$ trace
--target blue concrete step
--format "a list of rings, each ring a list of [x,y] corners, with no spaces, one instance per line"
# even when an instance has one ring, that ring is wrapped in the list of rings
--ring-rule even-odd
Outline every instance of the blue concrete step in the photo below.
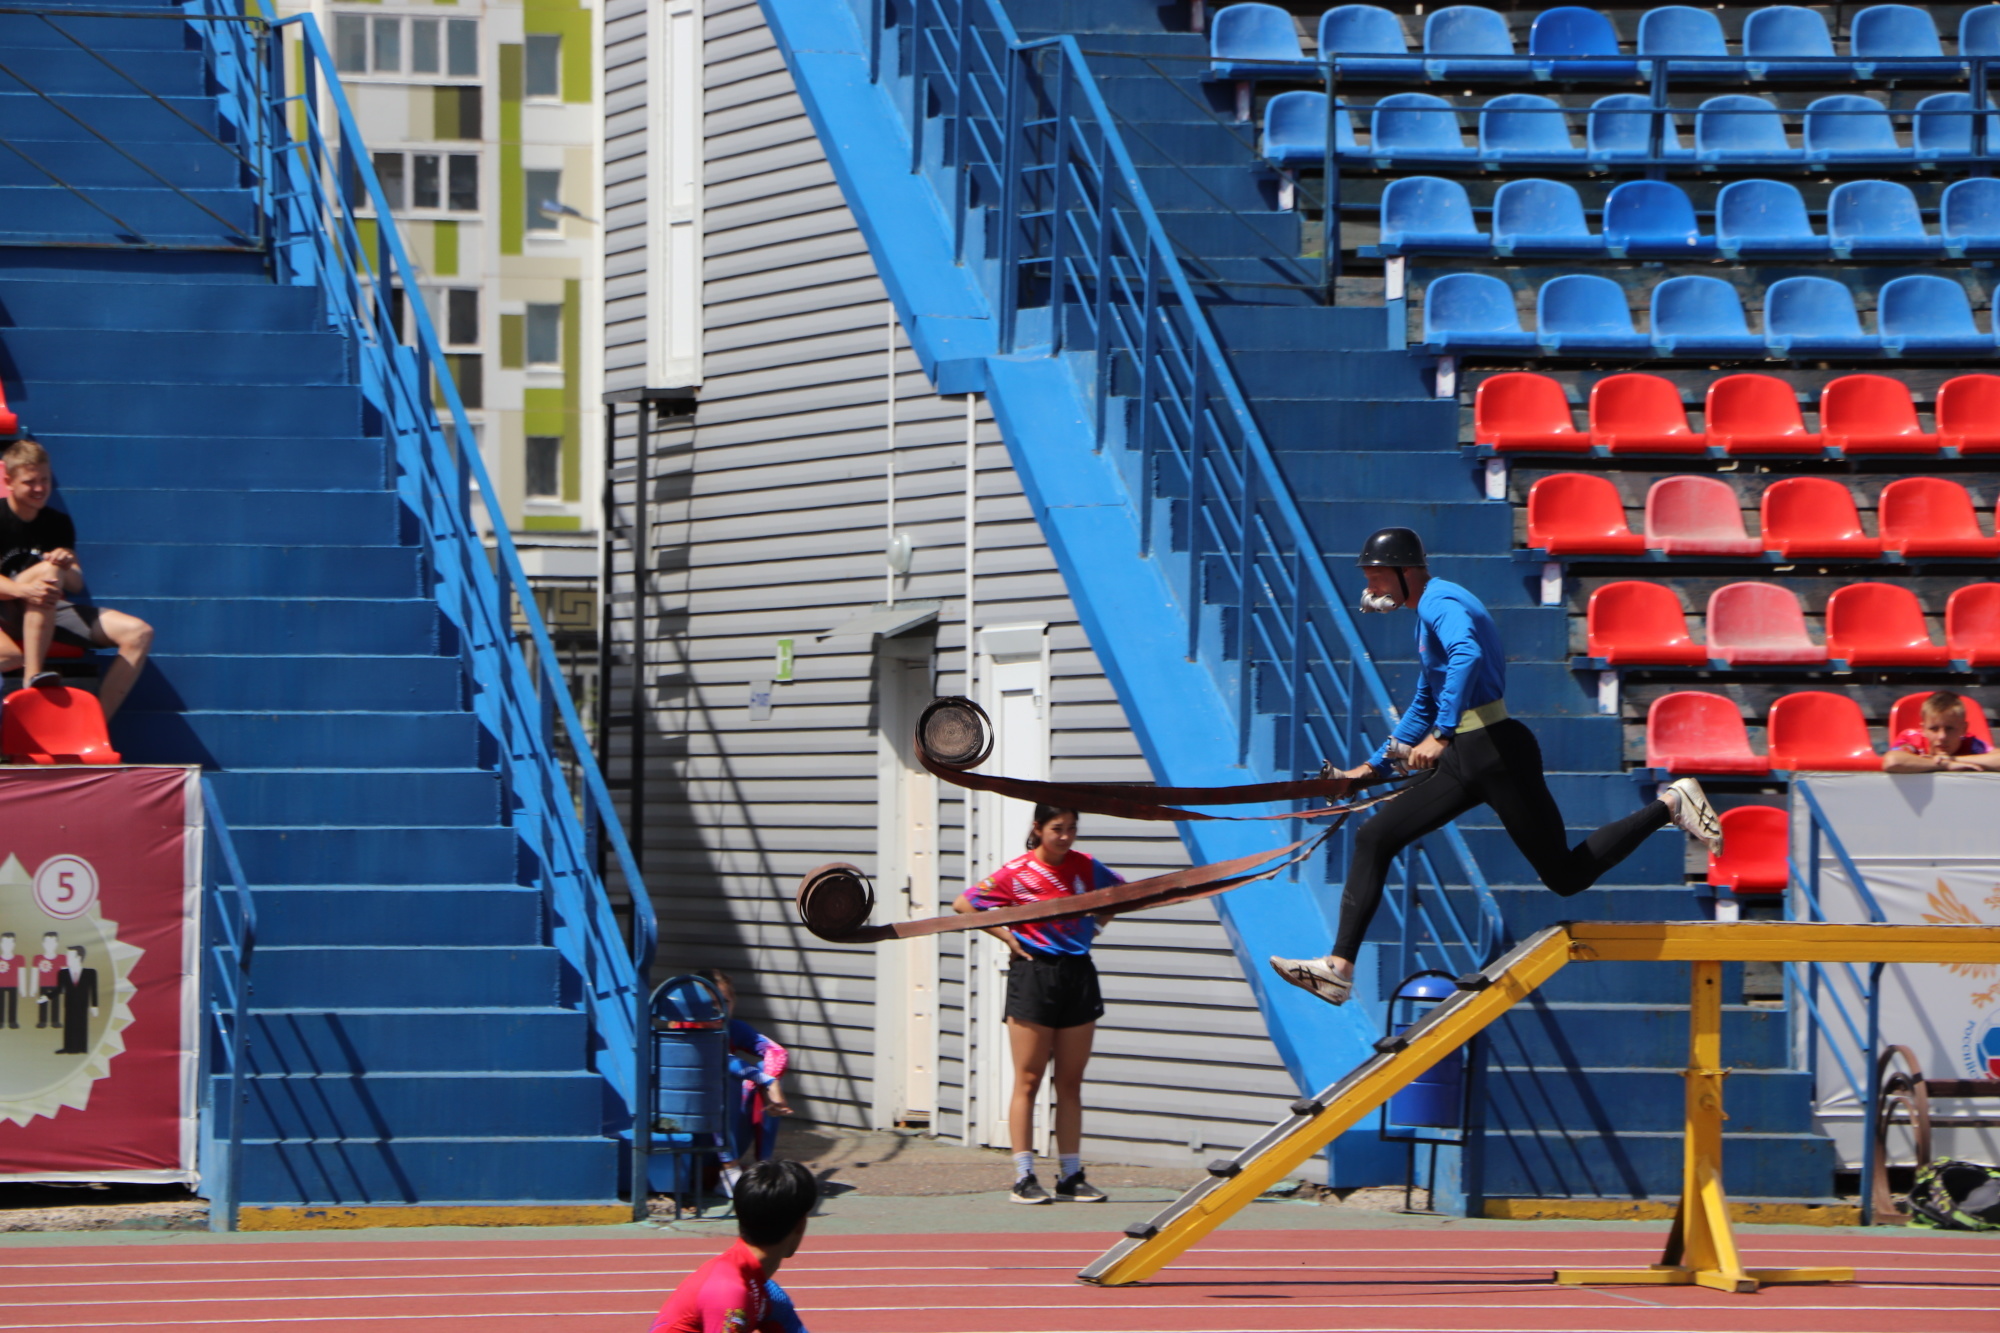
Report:
[[[404,1010],[355,1006],[344,1008],[254,1009],[248,1028],[248,1068],[254,1073],[353,1073],[534,1070],[565,1071],[586,1066],[590,1036],[589,1020],[580,1011],[551,1006],[529,1007],[462,1006]],[[353,999],[375,1001],[357,988]]]
[[[274,291],[262,254],[211,252],[10,248],[0,250],[0,281],[26,280],[80,284],[79,300],[89,301],[91,288],[169,285],[227,286],[240,291],[252,287],[264,292]]]
[[[48,385],[79,380],[98,381],[106,370],[121,366],[146,365],[148,375],[213,384],[267,384],[282,374],[291,385],[343,385],[351,382],[347,339],[325,332],[118,331],[101,329],[16,327],[0,330],[0,343],[20,380]]]
[[[12,325],[69,328],[205,330],[221,331],[254,330],[313,332],[326,328],[321,295],[314,287],[195,283],[152,273],[129,275],[127,282],[98,282],[18,276],[0,266],[0,306]]]
[[[88,191],[103,188],[126,189],[156,189],[163,182],[185,190],[242,189],[251,184],[243,163],[228,145],[199,138],[147,143],[120,139],[116,148],[96,140],[52,139],[14,139],[0,145],[0,186],[52,186],[50,171],[70,186]],[[6,87],[4,74],[0,74],[0,88]]]
[[[1159,34],[1178,7],[1161,5],[1157,0],[1005,0],[1003,8],[1020,33],[1030,30],[1066,33],[1118,33]],[[1085,43],[1091,49],[1097,49],[1097,44]]]
[[[109,78],[104,90],[87,94],[41,97],[29,92],[0,91],[0,122],[9,126],[9,139],[21,143],[37,141],[82,142],[210,142],[210,137],[225,138],[213,100],[205,97],[152,97],[133,91],[113,92]],[[0,42],[7,41],[9,15],[0,14]]]
[[[247,827],[233,823],[231,831],[249,883],[423,885],[458,883],[511,883],[516,879],[519,839],[512,828],[491,826],[474,828],[404,827],[335,828],[317,827]]]
[[[381,491],[389,484],[387,451],[381,438],[357,438],[321,441],[308,451],[297,449],[295,439],[210,437],[204,441],[205,476],[233,479],[237,486],[250,491]],[[84,466],[78,482],[114,478],[128,488],[180,486],[188,482],[184,437],[70,434],[58,431],[36,431],[36,436],[55,458],[59,486],[69,460]]]
[[[1682,1070],[1615,1067],[1517,1070],[1503,1075],[1489,1069],[1489,1102],[1497,1122],[1512,1126],[1533,1124],[1546,1136],[1643,1133],[1678,1133],[1685,1122],[1685,1081]],[[1802,1072],[1734,1068],[1727,1083],[1726,1100],[1730,1134],[1804,1134],[1812,1132],[1813,1076]]]
[[[225,771],[209,775],[229,818],[249,824],[308,824],[319,822],[331,826],[429,825],[452,826],[497,822],[501,813],[501,787],[497,773],[468,767],[461,770],[322,769]]]
[[[1240,389],[1260,397],[1392,400],[1432,403],[1427,377],[1414,359],[1399,351],[1260,349],[1256,352],[1230,358]],[[1331,441],[1291,438],[1284,442],[1287,449],[1338,449]],[[1438,457],[1448,457],[1458,451],[1440,449]],[[1348,456],[1344,451],[1336,457],[1343,464]]]
[[[1397,440],[1415,450],[1443,451],[1456,447],[1458,431],[1458,409],[1453,403],[1438,400],[1338,398],[1316,399],[1302,386],[1300,396],[1281,399],[1264,397],[1252,401],[1253,414],[1270,442],[1288,447],[1297,442],[1311,441],[1315,449],[1378,448],[1384,440]]]
[[[209,595],[227,598],[252,596],[279,587],[305,598],[348,596],[405,599],[421,594],[422,556],[415,548],[386,545],[271,546],[251,545],[192,545],[88,540],[80,557],[93,583],[131,597],[175,597],[200,587]]]
[[[1689,1033],[1689,1019],[1684,995],[1682,1004],[1642,1003],[1576,1005],[1533,998],[1512,1010],[1487,1030],[1494,1063],[1509,1070],[1608,1068],[1633,1064],[1635,1053],[1684,1067]],[[1723,1063],[1733,1069],[1781,1070],[1789,1065],[1788,1015],[1781,1009],[1731,1004],[1723,1012]],[[1679,1050],[1677,1063],[1670,1055]]]
[[[426,885],[414,891],[406,881],[389,884],[281,884],[259,881],[255,886],[260,944],[335,947],[444,944],[502,947],[541,937],[543,925],[541,890],[507,883]],[[409,829],[383,830],[405,836]],[[242,829],[233,829],[240,847]]]
[[[206,421],[215,435],[261,438],[288,434],[317,440],[350,438],[362,433],[361,393],[357,388],[337,386],[198,385],[131,381],[26,386],[22,401],[9,403],[34,430],[79,434],[160,435],[186,428],[188,421]]]
[[[405,655],[437,646],[439,613],[435,604],[425,600],[236,598],[208,600],[135,597],[117,599],[118,607],[169,632],[155,638],[158,648],[193,654],[266,654],[381,653]]]
[[[401,528],[397,497],[388,491],[189,490],[187,494],[200,496],[206,532],[229,538],[234,543],[266,543],[297,547],[398,546]],[[105,489],[65,485],[61,498],[77,524],[80,542],[89,534],[114,535],[129,543],[178,543],[198,534],[190,529],[186,515],[157,503],[157,492],[147,489]]]
[[[1483,1138],[1484,1194],[1489,1198],[1677,1198],[1681,1192],[1683,1135],[1678,1130],[1655,1132],[1619,1130],[1613,1133],[1559,1135],[1505,1132],[1498,1126]],[[1804,1194],[1831,1195],[1837,1162],[1832,1141],[1816,1135],[1724,1134],[1723,1175],[1732,1198],[1796,1198]],[[1816,1183],[1817,1189],[1801,1190],[1804,1182]]]
[[[1194,208],[1160,208],[1156,213],[1168,238],[1181,253],[1203,256],[1204,261],[1235,257],[1253,260],[1277,257],[1289,263],[1297,261],[1300,251],[1299,220],[1295,213],[1244,210],[1228,212]],[[1136,228],[1140,224],[1135,211],[1126,216],[1126,225]]]
[[[199,712],[177,713],[122,712],[111,722],[112,739],[128,763],[199,763],[227,768],[434,767],[455,769],[475,766],[481,759],[478,722],[469,715],[458,713],[264,713]]]
[[[251,248],[256,240],[252,198],[247,191],[232,189],[189,191],[182,195],[166,191],[104,188],[79,194],[53,187],[0,185],[0,239],[15,245],[136,245]]]
[[[1263,211],[1276,209],[1278,202],[1277,177],[1236,165],[1141,165],[1137,169],[1149,197],[1159,207],[1190,209],[1203,207]]]
[[[47,94],[91,95],[120,82],[130,91],[132,83],[107,70],[102,55],[139,86],[166,97],[196,97],[202,93],[204,70],[202,54],[195,50],[134,49],[94,52],[66,43],[61,46],[36,49],[32,58],[13,67],[36,89]],[[28,85],[0,72],[0,92],[29,92]],[[120,2],[119,8],[137,7]]]
[[[622,1151],[615,1141],[603,1138],[521,1137],[513,1138],[409,1138],[387,1143],[372,1139],[282,1142],[246,1141],[240,1179],[243,1197],[253,1205],[343,1205],[417,1203],[439,1207],[456,1203],[573,1202],[603,1204],[615,1196]]]
[[[389,712],[457,712],[463,705],[465,692],[461,665],[456,659],[414,655],[373,657],[363,669],[350,658],[331,656],[196,655],[164,653],[149,658],[150,666],[125,705],[131,712],[179,712],[225,709],[262,709],[291,712],[319,710]]]
[[[602,1113],[603,1080],[593,1072],[578,1070],[560,1073],[444,1073],[252,1076],[244,1134],[254,1139],[403,1141],[408,1139],[470,1137],[534,1139],[552,1123],[588,1124]],[[234,1079],[218,1078],[217,1090],[234,1089]]]
[[[1205,308],[1211,324],[1224,350],[1241,351],[1260,349],[1308,350],[1324,348],[1375,351],[1384,348],[1384,313],[1379,307],[1271,306],[1245,305],[1212,305]]]
[[[103,54],[114,63],[122,62],[126,52],[195,49],[199,41],[192,26],[173,17],[84,17],[66,14],[55,15],[57,27],[32,14],[0,14],[0,49],[19,51],[41,48],[73,53],[81,45]],[[106,4],[105,9],[127,8]]]
[[[258,948],[254,963],[255,995],[258,1009],[326,1007],[363,1000],[385,1008],[545,1006],[558,1002],[562,959],[552,947],[402,947],[328,948],[314,945]],[[464,1067],[458,1053],[433,1051],[428,1056]]]

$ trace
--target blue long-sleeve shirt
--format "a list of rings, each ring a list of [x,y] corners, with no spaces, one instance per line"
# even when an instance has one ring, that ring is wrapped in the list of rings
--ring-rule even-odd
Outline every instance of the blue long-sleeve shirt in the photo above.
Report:
[[[1502,699],[1505,685],[1504,653],[1493,618],[1479,600],[1466,589],[1445,579],[1431,578],[1417,605],[1417,642],[1420,670],[1416,694],[1389,737],[1369,758],[1370,765],[1379,768],[1386,764],[1390,741],[1413,747],[1435,729],[1455,730],[1465,711]]]

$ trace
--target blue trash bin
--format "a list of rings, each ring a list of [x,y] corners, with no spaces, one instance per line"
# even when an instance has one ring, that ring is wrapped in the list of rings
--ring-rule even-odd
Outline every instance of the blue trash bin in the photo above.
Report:
[[[1457,1142],[1456,1132],[1450,1139],[1428,1134],[1405,1135],[1398,1130],[1462,1130],[1464,1105],[1465,1048],[1461,1047],[1435,1064],[1390,1100],[1384,1119],[1384,1138],[1412,1138],[1432,1142]],[[1455,980],[1447,973],[1424,970],[1405,979],[1391,998],[1388,1018],[1391,1034],[1404,1032],[1427,1011],[1456,992]],[[1405,1007],[1398,1025],[1397,1006]]]
[[[703,976],[685,975],[668,979],[653,991],[650,1006],[654,1043],[651,1128],[653,1158],[649,1165],[649,1187],[658,1192],[682,1193],[697,1188],[704,1165],[698,1159],[729,1144],[727,1008],[717,987]]]

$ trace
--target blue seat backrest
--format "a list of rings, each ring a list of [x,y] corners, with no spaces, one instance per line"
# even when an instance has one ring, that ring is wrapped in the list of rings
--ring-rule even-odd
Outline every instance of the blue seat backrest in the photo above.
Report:
[[[1408,49],[1406,37],[1399,18],[1388,10],[1373,5],[1349,4],[1326,11],[1322,16],[1317,29],[1320,55],[1369,54],[1405,55]]]
[[[1722,151],[1765,155],[1794,153],[1786,137],[1781,115],[1774,104],[1762,98],[1740,94],[1730,94],[1710,98],[1700,104],[1696,118],[1697,152]]]
[[[1719,19],[1713,11],[1676,5],[1649,9],[1641,17],[1638,29],[1637,49],[1641,55],[1681,55],[1724,56],[1728,54],[1727,42]]]
[[[1735,287],[1720,278],[1690,275],[1668,279],[1654,288],[1651,300],[1651,321],[1653,334],[1696,335],[1742,335],[1748,333],[1747,318]]]
[[[1430,330],[1470,332],[1520,332],[1520,323],[1512,291],[1503,280],[1488,274],[1454,272],[1429,283],[1425,293],[1424,316],[1427,338]]]
[[[1574,151],[1562,107],[1552,99],[1532,94],[1505,94],[1490,99],[1481,110],[1478,126],[1482,148],[1503,152]]]
[[[1974,119],[1971,94],[1959,92],[1931,94],[1918,102],[1913,114],[1913,141],[1920,157],[1927,153],[1960,156],[1970,155],[1973,150],[1972,138]],[[2000,113],[1989,111],[1985,118],[1986,150],[1988,154],[2000,153]]]
[[[1743,50],[1747,57],[1809,57],[1834,55],[1834,46],[1824,20],[1816,11],[1798,6],[1770,6],[1753,11],[1746,20],[1743,31]]]
[[[1831,279],[1816,277],[1792,277],[1773,284],[1766,294],[1765,317],[1767,333],[1815,336],[1864,336],[1851,292],[1845,285]]]
[[[1847,181],[1834,189],[1828,203],[1828,231],[1834,238],[1919,238],[1927,235],[1916,198],[1909,187],[1899,182],[1886,180]]]
[[[1476,6],[1452,6],[1432,12],[1425,21],[1424,50],[1428,54],[1513,55],[1515,50],[1512,35],[1506,18],[1496,11]]]
[[[1948,236],[1965,237],[2000,238],[2000,178],[1974,177],[1954,182],[1945,189],[1941,201],[1941,231]]]
[[[1929,12],[1912,6],[1899,4],[1884,4],[1869,7],[1854,15],[1850,27],[1850,49],[1855,57],[1910,57],[1933,56],[1941,54],[1939,34]]]
[[[1573,186],[1563,182],[1541,179],[1522,179],[1506,182],[1496,192],[1493,209],[1493,228],[1496,237],[1520,235],[1587,238],[1590,234],[1581,200]]]
[[[1646,157],[1650,148],[1652,99],[1644,94],[1623,93],[1603,96],[1593,103],[1587,118],[1586,136],[1589,154],[1599,157]],[[1673,115],[1667,113],[1662,128],[1662,152],[1668,155],[1681,155],[1684,151]]]
[[[1960,20],[1958,53],[1965,56],[2000,56],[2000,4],[1985,4],[1969,8]]]
[[[1384,191],[1380,205],[1380,222],[1385,241],[1404,233],[1428,235],[1479,235],[1466,188],[1459,182],[1439,177],[1411,176],[1393,180]]]
[[[1379,99],[1371,121],[1372,148],[1378,152],[1418,153],[1432,151],[1463,153],[1465,149],[1456,110],[1443,98],[1421,93],[1399,93]]]
[[[1893,125],[1884,105],[1870,97],[1848,94],[1822,97],[1809,104],[1804,117],[1804,137],[1808,152],[1836,152],[1856,155],[1901,153]]]
[[[1532,23],[1529,36],[1529,52],[1539,58],[1533,65],[1537,77],[1559,79],[1593,79],[1628,76],[1637,68],[1630,59],[1618,59],[1620,52],[1618,34],[1609,19],[1597,10],[1576,6],[1562,6],[1542,11]],[[1609,59],[1583,60],[1575,57],[1613,57]]]
[[[1936,275],[1907,275],[1886,283],[1879,295],[1878,328],[1885,335],[1915,334],[1932,337],[1969,334],[1979,336],[1968,295],[1963,285],[1952,279]]]
[[[1218,60],[1300,62],[1305,59],[1292,16],[1287,11],[1272,5],[1257,3],[1236,3],[1217,11],[1210,20],[1211,57]]]
[[[1692,249],[1693,239],[1699,235],[1699,224],[1691,201],[1683,190],[1669,182],[1640,180],[1621,183],[1611,191],[1604,208],[1603,232],[1615,244],[1623,244],[1628,240],[1687,243]]]
[[[1716,205],[1717,239],[1725,242],[1739,236],[1811,239],[1815,236],[1803,197],[1796,187],[1786,182],[1756,179],[1731,182],[1718,193]]]
[[[1279,94],[1266,103],[1264,120],[1264,151],[1267,156],[1284,156],[1288,152],[1324,152],[1327,108],[1326,94],[1295,89]],[[1336,132],[1339,148],[1353,148],[1353,138],[1348,113],[1343,109],[1337,113],[1336,124],[1347,128],[1347,133]]]
[[[1630,310],[1624,290],[1617,282],[1601,276],[1572,274],[1552,279],[1543,284],[1538,294],[1537,311],[1538,330],[1543,333],[1592,334],[1630,334],[1633,330]]]

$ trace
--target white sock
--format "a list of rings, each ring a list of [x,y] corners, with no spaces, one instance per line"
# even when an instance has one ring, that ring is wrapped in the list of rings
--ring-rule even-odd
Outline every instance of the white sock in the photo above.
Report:
[[[1078,1174],[1081,1170],[1081,1161],[1080,1154],[1059,1154],[1061,1179],[1068,1179]]]
[[[1034,1166],[1034,1154],[1030,1152],[1021,1152],[1013,1154],[1016,1168],[1016,1181],[1021,1180],[1033,1174]]]

